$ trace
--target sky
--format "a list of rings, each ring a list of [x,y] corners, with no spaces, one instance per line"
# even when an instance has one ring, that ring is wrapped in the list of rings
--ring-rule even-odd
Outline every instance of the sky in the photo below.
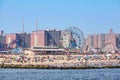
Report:
[[[120,0],[0,0],[0,30],[4,30],[4,33],[7,34],[11,33],[22,32],[22,28],[23,22],[24,20],[24,31],[30,33],[36,30],[36,23],[38,20],[38,28],[39,30],[50,29],[58,29],[63,30],[71,26],[74,26],[80,28],[84,35],[85,36],[89,35],[87,34],[92,34],[97,33],[95,34],[101,33],[105,33],[109,32],[109,29],[112,28],[115,33],[120,33]]]

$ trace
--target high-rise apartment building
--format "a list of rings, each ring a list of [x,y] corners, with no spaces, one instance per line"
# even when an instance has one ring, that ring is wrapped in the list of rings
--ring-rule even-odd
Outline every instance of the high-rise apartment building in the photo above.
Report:
[[[47,43],[46,47],[47,46],[58,46],[61,39],[61,31],[57,30],[53,29],[55,30],[50,30],[46,31]]]
[[[7,48],[6,47],[6,36],[0,36],[0,50]]]
[[[120,48],[120,34],[117,34],[116,37],[116,45],[119,50]]]
[[[40,30],[32,32],[31,37],[31,47],[38,46],[58,46],[59,44],[59,42],[61,38],[61,31],[57,30]]]
[[[93,44],[93,47],[96,48],[98,48],[98,35],[94,34],[93,40],[94,38],[93,42],[94,40]]]
[[[45,46],[46,45],[45,42],[46,37],[45,36],[45,31],[44,30],[41,30],[37,31],[33,31],[31,35],[31,47],[41,46]]]
[[[87,40],[86,38],[87,42],[86,40],[86,45],[88,45],[90,47],[94,47],[94,35],[88,35]]]
[[[30,34],[24,33],[13,33],[11,34],[7,34],[6,37],[6,43],[8,46],[8,47],[12,48],[21,47],[26,48],[30,48],[30,43],[31,37],[30,39]]]
[[[97,45],[98,43],[98,48],[104,48],[105,46],[105,34],[98,34],[98,41]]]
[[[112,29],[110,29],[109,33],[103,34],[98,34],[88,35],[88,36],[86,40],[87,45],[92,47],[95,48],[100,48],[98,49],[104,48],[109,42],[115,49],[119,46],[116,45],[116,35],[117,34],[113,33]],[[118,39],[117,38],[117,43],[119,43]]]
[[[7,47],[16,48],[16,42],[15,44],[17,35],[16,33],[10,33],[12,34],[7,34],[6,37],[6,44],[9,46]]]

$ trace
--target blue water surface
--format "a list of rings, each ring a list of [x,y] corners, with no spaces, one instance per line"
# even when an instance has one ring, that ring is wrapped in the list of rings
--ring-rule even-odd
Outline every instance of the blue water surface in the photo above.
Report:
[[[0,80],[120,80],[120,68],[108,69],[61,69],[63,70],[59,69],[13,69],[7,68],[9,69],[0,68]]]

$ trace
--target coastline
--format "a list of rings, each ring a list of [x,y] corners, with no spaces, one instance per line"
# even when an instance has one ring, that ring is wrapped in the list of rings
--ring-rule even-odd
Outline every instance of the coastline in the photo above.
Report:
[[[2,54],[0,57],[0,68],[23,68],[30,69],[28,68],[39,69],[88,69],[105,68],[120,68],[120,63],[119,54],[113,54],[110,56],[106,56],[102,54],[98,55],[72,55],[74,54],[70,55],[31,55],[31,54],[29,55],[27,54],[24,56],[12,54],[13,55]]]
[[[21,68],[28,69],[95,69],[110,68],[120,68],[120,61],[116,62],[117,61],[112,62],[114,61],[101,62],[103,63],[96,61],[97,62],[90,63],[89,60],[86,64],[86,62],[81,64],[80,62],[80,64],[76,63],[71,63],[73,64],[69,63],[62,63],[62,66],[61,64],[60,66],[61,63],[57,63],[57,66],[56,63],[40,63],[42,64],[35,63],[29,64],[31,63],[8,63],[0,64],[0,68],[19,68],[23,69]],[[94,63],[95,65],[92,64]],[[114,63],[115,62],[117,63]]]
[[[26,69],[96,69],[109,68],[120,68],[120,66],[104,66],[100,67],[90,66],[80,66],[66,67],[59,67],[55,66],[43,65],[0,65],[0,68],[13,68]]]

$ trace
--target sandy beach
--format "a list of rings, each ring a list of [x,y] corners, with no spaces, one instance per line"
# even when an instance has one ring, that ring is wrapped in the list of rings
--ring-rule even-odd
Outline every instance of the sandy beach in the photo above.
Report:
[[[17,66],[18,68],[21,67],[30,68],[34,67],[33,68],[37,67],[39,68],[46,67],[50,68],[48,67],[62,68],[80,67],[79,68],[87,67],[85,68],[90,67],[100,68],[104,67],[102,68],[107,67],[120,67],[120,61],[117,57],[116,59],[116,55],[108,57],[106,57],[103,55],[99,55],[95,56],[91,55],[36,55],[32,56],[28,55],[23,57],[21,57],[18,55],[1,55],[0,58],[0,63],[1,67],[13,67]]]

